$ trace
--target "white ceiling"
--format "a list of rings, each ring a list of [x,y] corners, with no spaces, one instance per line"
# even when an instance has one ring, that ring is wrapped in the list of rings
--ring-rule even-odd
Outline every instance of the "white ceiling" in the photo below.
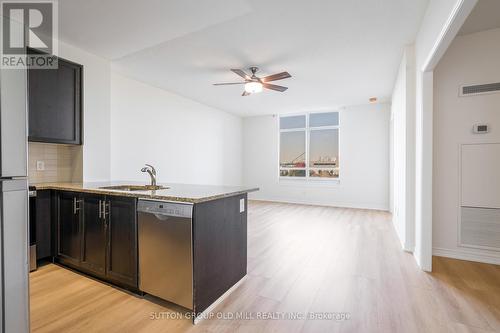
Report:
[[[212,0],[208,1],[190,0],[59,0],[59,34],[61,39],[93,53],[109,59],[116,59],[126,55],[188,34],[251,12],[251,8],[245,0]]]
[[[500,28],[500,0],[479,0],[477,5],[467,19],[459,32],[459,35],[464,35],[478,32],[498,28]]]
[[[390,97],[404,45],[413,43],[428,0],[294,0],[212,0],[208,1],[192,0],[163,1],[159,0],[60,0],[60,35],[62,40],[112,60],[114,69],[128,76],[216,108],[244,116],[329,109],[347,105],[365,104],[372,95],[386,101]],[[239,77],[228,70],[232,68],[247,68],[253,64],[261,68],[261,76],[286,70],[294,77],[275,83],[288,86],[289,90],[283,93],[269,91],[241,98],[242,86],[214,87],[211,83],[239,81]]]

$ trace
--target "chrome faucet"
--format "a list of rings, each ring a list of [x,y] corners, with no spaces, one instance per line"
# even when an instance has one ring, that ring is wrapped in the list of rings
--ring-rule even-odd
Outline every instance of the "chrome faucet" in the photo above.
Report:
[[[147,164],[145,164],[145,168],[144,166],[141,170],[141,172],[146,172],[150,175],[151,179],[151,186],[156,186],[156,172],[155,168],[151,165]]]

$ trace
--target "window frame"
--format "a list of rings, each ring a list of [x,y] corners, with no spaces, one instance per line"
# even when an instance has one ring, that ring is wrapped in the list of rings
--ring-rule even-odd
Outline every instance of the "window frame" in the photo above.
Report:
[[[333,183],[339,183],[341,178],[340,171],[340,164],[337,168],[339,169],[339,176],[335,178],[317,177],[310,177],[310,170],[333,170],[329,167],[310,167],[310,137],[311,131],[331,130],[333,129],[338,131],[339,140],[338,145],[338,160],[340,160],[340,143],[341,119],[339,110],[329,110],[327,111],[314,111],[303,113],[280,114],[278,117],[278,177],[280,182],[293,181],[291,182],[299,181],[303,182],[324,183],[332,184]],[[287,132],[305,132],[305,168],[285,168],[281,167],[281,134]],[[325,113],[338,113],[338,125],[322,126],[309,127],[310,119],[310,115],[315,114],[322,114]],[[280,128],[281,122],[281,118],[292,117],[295,116],[305,116],[305,128],[282,129]],[[281,170],[305,170],[305,177],[285,176],[281,176]]]

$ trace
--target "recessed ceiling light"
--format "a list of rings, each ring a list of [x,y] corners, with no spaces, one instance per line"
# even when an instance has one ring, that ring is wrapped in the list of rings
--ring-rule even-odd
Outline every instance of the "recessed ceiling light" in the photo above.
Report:
[[[370,99],[369,97],[369,102],[372,103],[376,103],[377,101],[377,97],[371,97]]]

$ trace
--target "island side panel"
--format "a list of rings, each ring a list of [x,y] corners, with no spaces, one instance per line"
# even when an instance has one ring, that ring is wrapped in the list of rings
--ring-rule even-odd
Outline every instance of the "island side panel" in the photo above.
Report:
[[[197,204],[194,205],[193,234],[194,311],[197,315],[206,309],[236,283],[246,275],[247,271],[247,194],[235,196]],[[240,212],[240,199],[244,199],[244,211]]]

